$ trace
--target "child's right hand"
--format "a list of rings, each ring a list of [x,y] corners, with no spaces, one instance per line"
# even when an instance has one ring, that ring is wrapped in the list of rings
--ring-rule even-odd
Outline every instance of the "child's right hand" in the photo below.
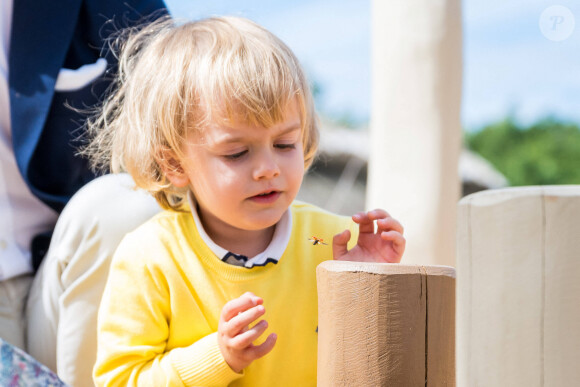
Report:
[[[261,320],[251,328],[247,327],[264,314],[265,310],[262,304],[263,300],[250,292],[248,292],[237,298],[230,301],[223,307],[218,327],[218,344],[221,352],[225,360],[232,370],[239,373],[253,361],[269,353],[273,348],[277,338],[276,334],[270,334],[262,344],[256,346],[252,343],[265,332],[268,326],[266,320]]]

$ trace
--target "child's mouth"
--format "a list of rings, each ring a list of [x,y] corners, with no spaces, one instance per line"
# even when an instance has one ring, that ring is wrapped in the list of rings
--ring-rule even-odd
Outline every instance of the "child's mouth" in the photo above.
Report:
[[[268,192],[262,193],[251,197],[251,200],[255,202],[262,203],[269,203],[273,202],[279,197],[280,193],[279,191],[270,191]]]

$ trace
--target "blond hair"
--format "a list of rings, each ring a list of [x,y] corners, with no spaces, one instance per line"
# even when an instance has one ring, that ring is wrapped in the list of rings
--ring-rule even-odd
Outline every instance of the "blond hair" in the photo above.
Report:
[[[216,17],[179,25],[168,17],[136,30],[125,30],[119,61],[119,72],[114,91],[104,102],[101,113],[87,123],[92,140],[83,153],[90,156],[93,168],[102,170],[107,168],[114,172],[126,171],[133,177],[137,186],[150,192],[164,208],[178,209],[185,198],[186,190],[173,186],[163,172],[162,163],[169,162],[164,156],[168,149],[180,157],[185,136],[192,130],[201,132],[212,122],[222,119],[268,127],[283,120],[288,104],[296,101],[301,119],[305,168],[310,167],[318,146],[318,125],[311,93],[303,70],[294,54],[282,41],[264,28],[249,20],[237,17]]]

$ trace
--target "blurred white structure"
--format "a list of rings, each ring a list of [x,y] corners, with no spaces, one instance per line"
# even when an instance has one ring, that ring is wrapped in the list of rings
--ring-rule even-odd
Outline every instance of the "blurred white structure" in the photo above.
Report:
[[[350,215],[365,208],[367,163],[369,159],[369,150],[370,144],[369,133],[366,128],[351,129],[338,126],[323,120],[321,131],[320,146],[320,156],[305,179],[300,195],[300,199],[308,201],[334,212]],[[477,191],[507,187],[509,183],[505,177],[493,167],[491,163],[476,153],[462,148],[459,159],[458,172],[462,186],[463,196]]]
[[[404,260],[408,263],[455,265],[455,240],[456,206],[460,196],[460,182],[457,168],[461,142],[460,109],[462,70],[461,0],[422,0],[394,1],[372,0],[372,108],[370,128],[371,135],[367,197],[367,208],[383,207],[404,224],[407,240],[407,249]]]
[[[461,152],[459,164],[459,173],[463,188],[463,195],[486,189],[494,189],[507,187],[509,184],[508,179],[496,170],[491,163],[478,154],[464,148]]]

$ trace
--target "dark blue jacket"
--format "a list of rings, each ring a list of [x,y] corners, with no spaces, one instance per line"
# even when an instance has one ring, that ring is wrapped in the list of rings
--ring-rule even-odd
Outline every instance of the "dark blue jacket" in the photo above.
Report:
[[[106,45],[104,40],[114,29],[134,23],[157,10],[164,10],[165,6],[162,0],[14,0],[12,28],[9,58],[9,80],[13,147],[19,170],[32,193],[52,208],[59,212],[77,190],[95,177],[88,167],[88,161],[76,155],[84,116],[67,107],[65,103],[77,108],[86,108],[99,102],[110,83],[117,62],[112,54],[102,50]],[[104,76],[82,89],[72,92],[54,92],[55,82],[61,68],[77,69],[83,65],[95,62],[104,53],[110,67]]]

